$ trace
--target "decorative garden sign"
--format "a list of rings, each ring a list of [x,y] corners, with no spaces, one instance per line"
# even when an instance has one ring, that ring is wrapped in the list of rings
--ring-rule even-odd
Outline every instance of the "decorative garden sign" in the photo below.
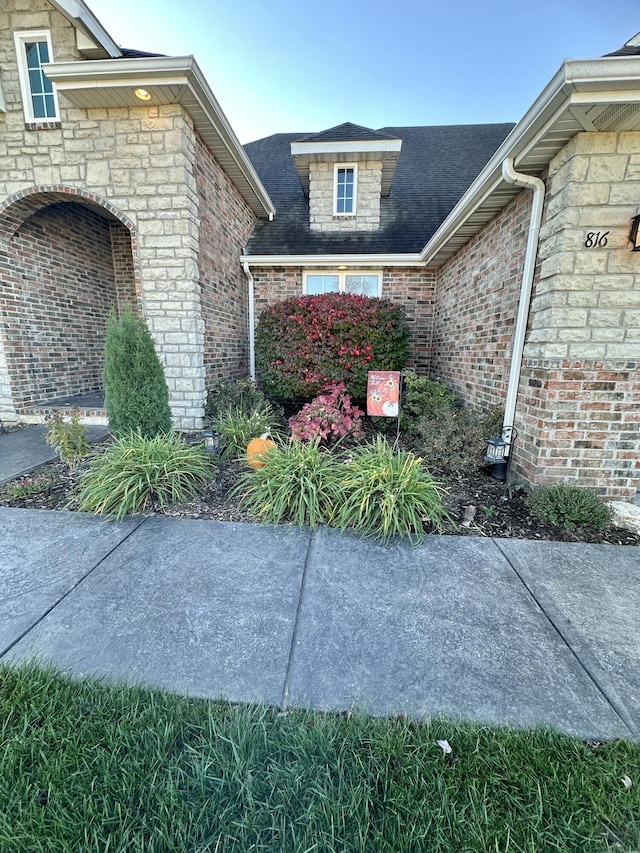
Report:
[[[400,371],[369,371],[367,385],[367,414],[376,416],[389,417],[398,417],[399,413],[400,383],[401,377]]]

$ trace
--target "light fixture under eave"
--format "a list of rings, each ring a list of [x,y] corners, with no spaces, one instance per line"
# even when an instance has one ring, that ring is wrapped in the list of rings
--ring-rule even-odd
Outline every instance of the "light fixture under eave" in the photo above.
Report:
[[[633,244],[632,251],[640,251],[640,213],[631,219],[631,226],[629,236],[629,241]]]
[[[134,91],[135,96],[139,99],[143,101],[147,101],[151,100],[151,93],[143,88],[136,88]]]

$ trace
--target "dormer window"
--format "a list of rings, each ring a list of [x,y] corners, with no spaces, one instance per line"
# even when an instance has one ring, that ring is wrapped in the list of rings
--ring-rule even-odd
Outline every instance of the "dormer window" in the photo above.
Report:
[[[342,164],[338,165],[334,166],[334,185],[335,189],[334,198],[334,215],[339,216],[355,215],[356,211],[356,192],[357,166],[353,164],[346,165]]]
[[[49,31],[29,31],[14,33],[18,63],[18,67],[25,118],[28,123],[57,122],[59,118],[57,95],[53,85],[42,69],[42,65],[53,60],[51,37]]]

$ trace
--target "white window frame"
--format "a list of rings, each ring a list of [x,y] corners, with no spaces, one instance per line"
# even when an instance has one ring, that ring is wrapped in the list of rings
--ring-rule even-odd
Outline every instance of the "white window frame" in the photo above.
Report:
[[[46,41],[49,55],[49,63],[54,61],[51,33],[47,30],[15,31],[14,38],[18,63],[18,67],[23,107],[26,122],[39,124],[56,123],[60,122],[60,112],[56,86],[52,82],[52,91],[55,110],[55,116],[39,117],[34,116],[32,93],[27,65],[26,46],[27,42],[41,42]]]
[[[357,205],[357,163],[334,163],[334,170],[333,195],[333,216],[342,218],[347,217],[352,217],[356,215]],[[337,208],[338,204],[338,171],[352,168],[353,172],[353,206],[351,212],[338,212]]]
[[[311,269],[303,271],[303,293],[308,296],[308,291],[307,280],[308,276],[316,276],[321,275],[338,277],[338,293],[346,293],[346,280],[347,276],[376,276],[378,281],[377,291],[374,297],[368,298],[378,298],[381,296],[382,284],[382,272],[378,270],[366,270],[350,269],[344,270]]]

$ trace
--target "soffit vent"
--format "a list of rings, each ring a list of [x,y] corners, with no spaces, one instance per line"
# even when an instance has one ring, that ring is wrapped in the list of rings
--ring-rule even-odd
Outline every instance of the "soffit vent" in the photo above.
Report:
[[[640,113],[640,107],[636,104],[613,104],[601,113],[598,117],[593,119],[593,124],[596,129],[601,132],[612,132],[617,130],[621,125]]]

